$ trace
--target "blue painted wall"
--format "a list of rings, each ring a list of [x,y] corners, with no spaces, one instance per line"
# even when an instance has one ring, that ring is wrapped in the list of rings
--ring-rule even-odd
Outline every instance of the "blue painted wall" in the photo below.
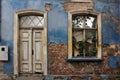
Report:
[[[117,2],[114,2],[114,0],[106,0],[107,1],[103,0],[94,0],[95,4],[95,10],[99,12],[105,13],[107,18],[103,21],[102,22],[102,35],[103,39],[102,37],[103,41],[102,39],[103,44],[120,44],[120,36],[118,32],[117,33],[118,26],[114,21],[112,18],[113,17],[119,17],[120,13],[119,15],[119,0],[115,0]]]
[[[1,0],[1,10],[2,8],[1,15],[1,38],[0,45],[8,45],[9,47],[9,61],[5,62],[4,61],[3,70],[5,73],[12,74],[13,72],[13,38],[14,34],[13,31],[14,17],[14,13],[19,10],[29,9],[33,9],[45,11],[45,5],[46,3],[50,3],[51,5],[51,9],[48,13],[48,45],[51,42],[62,43],[62,42],[67,44],[68,38],[67,40],[68,34],[67,35],[68,31],[67,32],[68,25],[68,19],[67,12],[64,10],[63,5],[64,1],[65,2],[70,0]],[[106,0],[94,0],[95,6],[95,10],[98,12],[105,13],[107,17],[103,22],[102,20],[102,43],[105,44],[120,44],[120,34],[118,31],[117,33],[118,26],[111,17],[111,16],[115,17],[119,17],[120,20],[120,13],[119,15],[120,8],[120,4],[117,2],[113,2],[113,3],[105,1]],[[113,11],[112,13],[110,10],[111,8]],[[115,0],[110,0],[113,1]]]
[[[0,28],[1,26],[1,0],[0,2]],[[1,32],[1,27],[0,29],[0,34]],[[1,34],[0,36],[1,38]]]

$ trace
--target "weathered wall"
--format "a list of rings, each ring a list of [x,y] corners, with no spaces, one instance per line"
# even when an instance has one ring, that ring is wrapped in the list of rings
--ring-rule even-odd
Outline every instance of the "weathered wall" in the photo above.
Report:
[[[55,75],[81,75],[88,74],[93,76],[98,75],[103,75],[101,74],[108,75],[120,75],[120,63],[119,65],[120,59],[120,53],[118,52],[117,52],[120,47],[119,45],[104,45],[103,48],[103,61],[97,62],[68,62],[67,59],[67,45],[63,43],[60,44],[52,43],[48,46],[48,57],[50,69],[50,74]],[[118,56],[115,56],[116,55]]]
[[[52,0],[24,0],[18,1],[20,0],[1,0],[2,10],[2,17],[1,22],[2,20],[1,29],[1,40],[0,44],[3,45],[8,45],[9,47],[9,59],[6,63],[5,61],[3,67],[5,73],[7,73],[12,74],[13,72],[13,38],[14,34],[13,31],[14,17],[14,13],[19,10],[29,9],[33,9],[45,11],[45,4],[48,3],[52,4],[51,7],[52,7],[50,11],[48,13],[48,43],[53,42],[59,43],[63,42],[67,43],[67,14],[62,6],[63,6],[62,3],[67,0],[56,1]]]
[[[66,61],[67,55],[67,46],[68,38],[67,40],[68,34],[68,30],[67,32],[68,26],[68,16],[66,11],[64,10],[63,3],[68,1],[70,0],[1,0],[1,14],[2,12],[1,21],[1,38],[0,45],[8,45],[9,47],[9,59],[8,61],[3,63],[3,72],[9,74],[13,74],[13,38],[14,34],[13,31],[14,17],[14,13],[19,10],[30,9],[42,10],[45,11],[45,4],[47,3],[51,4],[51,9],[48,13],[48,70],[49,74],[59,75],[82,74],[82,73],[87,74],[85,73],[94,74],[116,74],[120,75],[120,71],[118,67],[118,65],[114,64],[114,60],[120,62],[120,57],[119,53],[115,56],[113,55],[117,52],[115,47],[111,49],[111,46],[115,45],[116,46],[117,46],[118,50],[120,50],[120,46],[119,46],[116,44],[120,44],[120,12],[119,14],[120,9],[120,5],[119,0],[94,0],[95,9],[94,10],[102,13],[102,34],[103,54],[103,61],[101,62],[89,62],[91,63],[85,62],[71,62],[71,63]],[[91,69],[90,72],[88,67],[92,68]],[[53,42],[55,43],[50,43]],[[97,72],[95,71],[98,70]]]
[[[103,41],[102,39],[103,44],[119,44],[120,40],[119,39],[120,35],[119,34],[120,31],[119,30],[120,26],[119,28],[119,18],[118,20],[119,12],[118,14],[119,10],[119,7],[118,9],[119,5],[118,6],[119,2],[118,1],[120,0],[105,0],[107,1],[103,0],[94,0],[95,2],[95,10],[99,12],[102,12],[103,13],[102,22],[102,35],[103,39],[102,37]]]
[[[120,45],[120,27],[119,10],[119,0],[94,0],[95,10],[96,11],[102,13],[102,49],[103,61],[99,62],[68,62],[67,59],[67,53],[68,55],[67,49],[67,45],[63,43],[62,44],[50,43],[48,47],[48,51],[49,69],[49,73],[53,75],[78,75],[89,74],[91,76],[91,80],[95,80],[99,79],[101,80],[106,77],[107,77],[108,80],[111,79],[117,79],[117,77],[110,75],[120,75],[120,51],[119,53],[120,48],[119,43]],[[85,76],[80,77],[80,78],[73,76],[75,77],[71,77],[70,80],[79,80],[81,78],[81,80],[84,79]],[[60,80],[65,79],[64,76],[62,77],[58,77]],[[101,76],[95,77],[98,75],[103,75],[103,74],[107,76]]]

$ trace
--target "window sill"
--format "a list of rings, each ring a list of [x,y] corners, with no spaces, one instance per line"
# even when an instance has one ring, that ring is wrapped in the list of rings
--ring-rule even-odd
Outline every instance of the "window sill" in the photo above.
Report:
[[[67,58],[67,61],[70,62],[98,62],[102,61],[102,59],[96,58]]]

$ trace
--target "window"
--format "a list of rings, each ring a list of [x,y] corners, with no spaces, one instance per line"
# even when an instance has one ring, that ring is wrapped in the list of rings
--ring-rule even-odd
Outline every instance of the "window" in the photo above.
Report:
[[[80,12],[71,13],[73,12],[69,13],[69,19],[68,34],[69,34],[68,37],[68,59],[83,60],[92,60],[97,59],[95,60],[101,59],[101,15],[99,13],[87,12],[82,13]]]
[[[38,15],[34,16],[32,15],[30,16],[24,16],[20,17],[20,26],[25,27],[43,27],[44,25],[44,19],[43,15]]]

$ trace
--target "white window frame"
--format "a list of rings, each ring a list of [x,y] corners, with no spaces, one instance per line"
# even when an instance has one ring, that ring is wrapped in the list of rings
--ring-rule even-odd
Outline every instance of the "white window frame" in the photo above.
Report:
[[[44,36],[43,39],[44,37],[43,46],[43,68],[44,66],[43,73],[45,75],[47,75],[47,12],[43,11],[35,10],[23,10],[15,12],[14,17],[14,75],[19,75],[19,54],[18,56],[19,52],[19,47],[18,49],[19,43],[19,26],[20,28],[19,23],[19,16],[27,14],[34,14],[32,15],[39,14],[37,15],[41,14],[44,15],[44,19],[45,23],[44,21],[44,27],[43,32]]]
[[[101,46],[102,42],[101,37],[101,27],[102,29],[101,24],[101,13],[99,13],[91,11],[92,12],[88,11],[83,11],[85,12],[81,11],[75,11],[73,12],[68,12],[68,60],[71,60],[69,61],[74,60],[101,60],[102,58],[102,53]],[[88,14],[90,14],[98,16],[97,17],[97,21],[98,27],[97,25],[98,29],[98,42],[97,40],[98,44],[98,48],[97,46],[98,49],[97,56],[96,58],[81,58],[77,57],[79,58],[75,58],[71,55],[73,54],[72,41],[72,15],[75,14],[85,14],[83,13]]]

